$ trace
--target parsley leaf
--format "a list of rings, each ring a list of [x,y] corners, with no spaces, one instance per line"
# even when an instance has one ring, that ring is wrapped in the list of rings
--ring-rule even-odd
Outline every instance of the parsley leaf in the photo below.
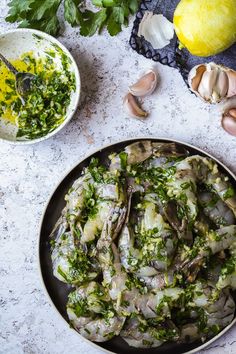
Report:
[[[52,16],[54,17],[56,13],[61,2],[61,0],[45,0],[43,1],[37,1],[31,2],[32,16],[32,20],[39,21],[46,18],[48,19]]]
[[[9,4],[9,15],[6,19],[7,22],[18,22],[20,27],[29,28],[33,28],[41,30],[46,32],[52,35],[57,35],[59,31],[60,27],[59,22],[57,15],[57,11],[62,0],[44,0],[40,1],[36,0],[12,0]]]
[[[31,11],[31,7],[29,6],[36,0],[27,0],[25,1],[13,0],[9,2],[8,6],[10,7],[8,15],[9,15],[6,19],[7,22],[15,22],[22,18],[23,19],[26,14],[30,11]]]
[[[92,4],[100,10],[94,12],[85,8],[85,10],[81,10],[80,5],[84,5],[83,0],[11,0],[8,5],[9,9],[8,16],[6,17],[6,21],[11,23],[18,22],[20,27],[29,28],[33,28],[41,30],[55,36],[59,34],[60,28],[60,24],[58,18],[58,9],[61,4],[63,4],[64,12],[64,18],[72,27],[79,25],[80,27],[80,34],[84,36],[93,36],[96,32],[100,33],[102,29],[106,27],[110,35],[114,36],[122,30],[122,25],[127,26],[129,15],[133,14],[137,11],[140,0],[91,0]]]
[[[78,5],[80,1],[72,0],[65,0],[64,3],[64,16],[66,21],[71,24],[72,27],[77,25],[81,23],[82,19],[81,13],[78,8]]]
[[[81,23],[80,34],[84,36],[91,36],[95,34],[97,30],[99,32],[100,32],[103,26],[104,21],[105,21],[107,17],[106,12],[108,11],[104,8],[99,11],[95,13],[94,13],[91,11],[87,10],[84,12],[83,13],[83,22]]]

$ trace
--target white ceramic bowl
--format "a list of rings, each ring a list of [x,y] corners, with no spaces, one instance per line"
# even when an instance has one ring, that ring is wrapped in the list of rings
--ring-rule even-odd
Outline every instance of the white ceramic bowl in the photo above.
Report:
[[[76,87],[75,91],[71,93],[71,100],[67,110],[65,119],[61,125],[51,132],[43,137],[30,140],[16,140],[17,127],[10,123],[0,117],[0,140],[8,141],[8,142],[16,144],[30,144],[42,141],[56,134],[60,130],[69,122],[76,110],[79,102],[81,85],[79,71],[76,63],[74,59],[67,49],[57,40],[53,37],[41,31],[30,29],[15,29],[0,35],[0,52],[8,59],[18,59],[24,52],[33,51],[38,56],[45,56],[45,50],[55,49],[53,45],[59,46],[67,57],[69,58],[71,63],[69,69],[69,70],[75,74]],[[61,67],[61,60],[59,54],[54,61],[59,71]]]

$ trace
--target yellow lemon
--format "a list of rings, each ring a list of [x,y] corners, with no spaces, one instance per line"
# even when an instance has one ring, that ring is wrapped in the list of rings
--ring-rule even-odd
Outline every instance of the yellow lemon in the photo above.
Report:
[[[176,9],[174,15],[174,24],[176,33],[182,45],[188,49],[191,54],[205,57],[217,54],[228,48],[234,43],[236,42],[236,0],[181,0]]]

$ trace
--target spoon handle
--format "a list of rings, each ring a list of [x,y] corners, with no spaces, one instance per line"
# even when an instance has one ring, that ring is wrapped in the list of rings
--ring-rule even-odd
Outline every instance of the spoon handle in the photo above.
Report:
[[[3,62],[11,72],[12,72],[15,76],[18,72],[14,66],[0,53],[0,60],[4,61]]]

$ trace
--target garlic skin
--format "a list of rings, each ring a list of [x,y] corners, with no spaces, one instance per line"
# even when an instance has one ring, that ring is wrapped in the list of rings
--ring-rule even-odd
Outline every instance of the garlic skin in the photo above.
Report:
[[[148,115],[148,113],[141,108],[138,103],[136,98],[130,93],[129,93],[125,96],[123,104],[126,111],[129,115],[130,116],[134,118],[146,118]]]
[[[236,72],[232,70],[229,70],[228,73],[229,84],[227,97],[231,97],[236,96]]]
[[[223,108],[222,122],[221,123],[224,130],[228,133],[233,136],[236,136],[236,97],[233,97],[227,101]]]
[[[192,92],[193,92],[199,97],[203,100],[210,103],[217,103],[221,102],[227,98],[232,97],[236,95],[236,72],[233,70],[224,66],[216,64],[212,62],[211,63],[203,64],[196,66],[190,71],[188,79],[188,83]]]
[[[154,70],[150,70],[137,81],[136,83],[129,87],[129,90],[132,95],[136,97],[144,97],[149,95],[153,93],[156,88],[157,84],[157,75],[155,71]]]
[[[163,48],[169,44],[171,40],[174,36],[174,27],[172,23],[165,17],[161,14],[155,14],[150,11],[146,11],[140,23],[138,33],[139,38],[142,36],[152,45],[153,49],[159,49]]]

